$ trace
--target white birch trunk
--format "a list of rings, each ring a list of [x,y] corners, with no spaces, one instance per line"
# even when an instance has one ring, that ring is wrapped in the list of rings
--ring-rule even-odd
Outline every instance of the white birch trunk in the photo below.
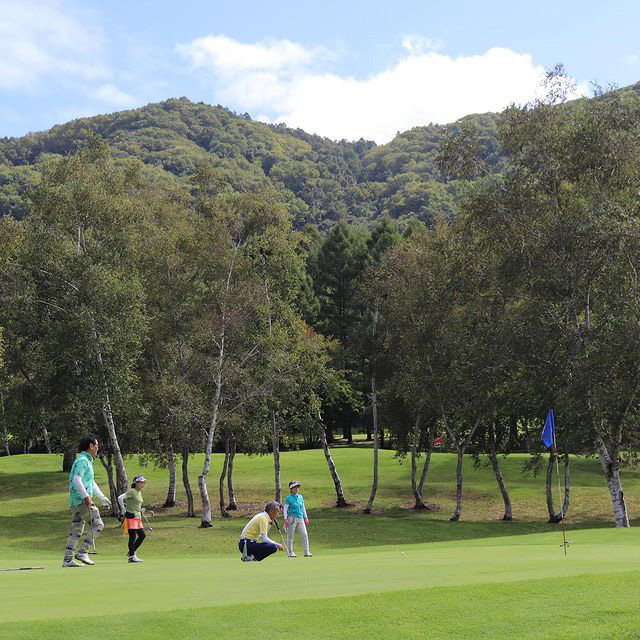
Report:
[[[281,504],[281,473],[279,445],[279,435],[276,422],[275,411],[271,409],[270,413],[272,432],[272,442],[273,452],[274,470],[275,492],[275,501]]]
[[[103,393],[102,412],[109,436],[111,446],[115,460],[117,484],[119,495],[127,490],[128,484],[127,474],[117,437],[106,380],[103,373]],[[99,360],[99,364],[102,368],[102,360],[100,351],[98,351]]]
[[[336,507],[344,507],[349,506],[345,498],[343,487],[329,448],[324,428],[322,431],[321,440],[324,454],[333,480],[337,498]]]
[[[611,456],[602,438],[596,438],[596,445],[598,449],[599,457],[608,485],[612,502],[615,526],[621,528],[625,528],[630,526],[628,513],[623,491],[619,472],[618,451],[614,449]]]
[[[109,454],[106,456],[98,456],[101,462],[106,471],[108,480],[109,492],[111,503],[111,512],[113,516],[117,516],[119,509],[117,498],[119,494],[117,493],[113,475],[112,456],[113,455]]]
[[[211,458],[214,439],[218,423],[219,410],[222,392],[226,331],[227,311],[228,299],[235,263],[235,258],[240,245],[238,244],[229,265],[222,304],[221,321],[221,329],[218,343],[219,349],[214,383],[215,387],[211,420],[206,434],[205,457],[202,474],[198,477],[198,483],[202,506],[201,528],[211,527],[212,514],[210,501],[206,484],[211,465]]]
[[[211,523],[212,518],[211,507],[207,486],[207,480],[211,467],[211,460],[214,438],[217,426],[221,392],[223,352],[222,346],[220,350],[219,369],[216,378],[217,385],[214,397],[214,406],[208,431],[205,452],[205,458],[202,472],[198,479],[198,484],[202,505],[201,528],[207,528],[212,526]]]
[[[49,436],[47,428],[44,426],[42,427],[44,442],[47,453],[51,454],[52,453]]]
[[[108,434],[116,466],[117,487],[119,494],[124,493],[128,487],[128,480],[123,458],[119,445],[113,417],[108,384],[105,371],[105,366],[103,361],[95,319],[92,317],[92,336],[94,343],[98,368],[102,385],[102,397],[101,408]],[[81,224],[78,227],[78,253],[86,252],[83,230]]]

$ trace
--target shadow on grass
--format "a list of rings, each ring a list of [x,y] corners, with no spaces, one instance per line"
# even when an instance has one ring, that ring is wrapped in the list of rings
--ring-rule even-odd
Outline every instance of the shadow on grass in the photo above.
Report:
[[[430,542],[449,542],[475,539],[526,535],[536,533],[546,533],[557,532],[560,537],[562,529],[560,524],[553,524],[542,521],[514,521],[508,522],[500,520],[482,521],[466,521],[450,522],[448,518],[434,517],[434,512],[419,512],[401,509],[386,509],[381,513],[368,515],[358,512],[326,508],[315,510],[312,532],[324,542],[331,540],[335,547],[351,547],[394,544],[404,544]],[[570,520],[565,524],[568,532],[584,529],[605,528],[614,528],[613,521],[587,521],[573,524]],[[632,526],[640,526],[640,518],[632,521]]]
[[[36,471],[24,473],[4,473],[0,474],[0,500],[4,500],[20,498],[27,498],[52,494],[59,494],[66,491],[68,486],[68,473],[62,473],[58,471]]]
[[[494,539],[499,546],[499,538],[524,536],[539,533],[556,533],[560,544],[562,534],[560,525],[543,522],[504,522],[500,521],[450,522],[445,519],[436,520],[428,513],[406,514],[406,510],[388,510],[380,514],[367,515],[341,510],[326,508],[315,511],[309,527],[311,546],[319,551],[378,546],[397,546],[420,543],[452,543],[477,539]],[[156,530],[146,547],[164,550],[176,555],[209,554],[213,552],[234,554],[237,550],[237,539],[247,517],[235,517],[223,520],[214,516],[212,529],[199,529],[199,519],[181,517],[177,514],[167,514],[167,519],[158,518],[158,522],[152,522]],[[61,511],[51,514],[32,512],[12,516],[0,515],[0,546],[43,551],[59,551],[68,534],[70,519],[66,512]],[[116,553],[124,543],[115,519],[105,517],[106,528],[97,545],[107,553]],[[583,529],[613,529],[613,523],[606,521],[593,521],[576,524],[568,523],[567,538],[580,544],[579,531]],[[635,519],[631,526],[640,526],[640,519]]]

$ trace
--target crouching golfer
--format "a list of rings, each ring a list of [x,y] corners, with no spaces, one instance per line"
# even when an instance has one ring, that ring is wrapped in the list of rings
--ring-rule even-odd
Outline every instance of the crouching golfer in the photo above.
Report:
[[[261,561],[268,556],[276,552],[283,550],[283,545],[268,538],[268,532],[272,522],[276,519],[280,512],[280,505],[274,501],[269,501],[265,506],[265,510],[253,516],[243,529],[239,541],[239,549],[242,553],[242,561]]]
[[[146,536],[143,526],[142,519],[142,514],[147,510],[142,507],[143,499],[141,492],[145,485],[146,479],[142,476],[136,476],[133,481],[130,489],[118,497],[123,525],[123,532],[128,533],[129,538],[128,547],[128,562],[137,564],[144,561],[137,556],[137,550],[143,542]],[[148,512],[153,515],[152,511]]]
[[[63,567],[78,567],[96,564],[88,556],[88,550],[104,527],[99,510],[91,500],[95,492],[103,506],[111,506],[111,501],[102,492],[95,482],[94,477],[93,461],[97,457],[99,445],[97,436],[91,434],[82,438],[79,447],[80,453],[74,462],[70,473],[68,485],[69,489],[69,506],[72,518],[70,533],[66,544]],[[79,542],[88,521],[91,534],[84,538],[76,551]]]

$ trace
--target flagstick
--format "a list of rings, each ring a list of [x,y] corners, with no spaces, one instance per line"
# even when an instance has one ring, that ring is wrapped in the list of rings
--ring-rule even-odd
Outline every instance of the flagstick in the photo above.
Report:
[[[563,539],[563,546],[565,558],[567,555],[567,548],[568,544],[566,538],[566,532],[564,518],[562,495],[560,486],[559,467],[556,442],[555,425],[554,423],[553,436],[553,455],[555,456],[555,460],[557,475],[559,502],[560,514]]]

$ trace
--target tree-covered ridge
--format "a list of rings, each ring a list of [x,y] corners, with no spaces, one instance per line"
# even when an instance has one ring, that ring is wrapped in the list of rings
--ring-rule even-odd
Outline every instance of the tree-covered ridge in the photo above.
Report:
[[[159,182],[171,182],[186,186],[200,162],[205,161],[217,169],[221,177],[236,191],[257,192],[274,185],[299,226],[311,222],[327,228],[339,219],[370,222],[385,214],[397,219],[414,215],[429,224],[437,214],[452,214],[456,184],[443,182],[435,164],[437,151],[446,133],[456,126],[429,125],[407,131],[388,144],[379,146],[370,141],[335,141],[281,125],[267,125],[236,114],[222,107],[197,103],[181,98],[148,105],[142,108],[75,120],[46,131],[0,140],[0,213],[21,217],[25,214],[28,189],[36,183],[45,163],[53,157],[73,153],[82,147],[91,132],[105,138],[116,158],[136,158],[144,162],[146,177]],[[482,134],[483,150],[488,165],[499,171],[501,153],[496,135],[494,115],[469,116]]]

